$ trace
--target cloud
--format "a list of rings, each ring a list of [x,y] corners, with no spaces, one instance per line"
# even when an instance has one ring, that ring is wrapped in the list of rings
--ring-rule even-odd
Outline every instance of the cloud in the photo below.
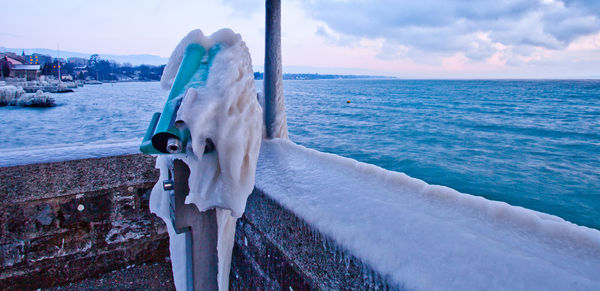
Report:
[[[251,18],[255,14],[265,10],[264,1],[250,0],[220,0],[221,3],[231,8],[232,8],[232,15],[239,17]]]
[[[402,1],[392,0],[370,1],[362,0],[315,0],[307,2],[306,9],[309,16],[323,23],[324,27],[319,29],[318,34],[331,41],[336,33],[338,39],[348,39],[347,37],[370,39],[383,39],[383,44],[378,54],[381,59],[400,58],[408,58],[415,59],[427,54],[429,63],[432,59],[440,62],[444,59],[458,54],[463,55],[470,61],[483,61],[501,54],[508,58],[519,58],[528,57],[539,49],[550,50],[563,50],[578,38],[594,34],[600,32],[600,0],[541,0],[537,1],[527,0],[480,0],[476,1],[462,0],[451,1],[445,0]]]
[[[341,45],[347,47],[352,47],[357,45],[361,38],[352,35],[342,34],[336,32],[323,25],[318,25],[315,34],[320,37],[321,37],[329,44]]]

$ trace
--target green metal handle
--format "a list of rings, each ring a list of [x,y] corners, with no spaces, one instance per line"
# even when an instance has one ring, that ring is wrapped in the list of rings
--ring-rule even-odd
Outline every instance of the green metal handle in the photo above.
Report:
[[[148,154],[164,154],[185,152],[187,143],[191,139],[189,131],[186,126],[182,126],[176,123],[176,116],[182,100],[186,91],[190,88],[197,88],[206,86],[206,82],[211,65],[215,55],[220,51],[221,45],[215,45],[207,52],[205,48],[198,44],[190,44],[186,49],[185,53],[162,113],[155,113],[152,119],[140,148],[141,151]],[[170,142],[177,141],[176,151],[172,150]]]
[[[157,112],[153,114],[150,124],[147,130],[141,145],[140,146],[140,151],[147,154],[159,154],[162,152],[157,151],[153,146],[151,140],[152,137],[156,128],[158,121],[161,115],[161,113]]]

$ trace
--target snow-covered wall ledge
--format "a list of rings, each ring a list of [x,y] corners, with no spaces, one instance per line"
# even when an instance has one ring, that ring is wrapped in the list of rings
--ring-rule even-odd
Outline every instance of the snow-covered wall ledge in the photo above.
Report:
[[[418,179],[350,159],[305,148],[282,138],[263,142],[257,169],[255,187],[306,223],[310,232],[305,234],[303,228],[289,228],[290,233],[302,230],[297,235],[311,237],[315,232],[336,246],[333,258],[342,253],[341,266],[347,266],[348,253],[368,269],[376,271],[366,271],[368,282],[387,282],[395,289],[422,290],[600,290],[600,231],[570,223],[558,217],[459,192],[443,186],[430,185]],[[300,268],[309,268],[316,263],[327,272],[344,273],[346,269],[326,269],[328,264],[340,267],[331,261],[324,261],[317,255],[312,260],[294,259]],[[271,218],[272,230],[281,233],[279,220]],[[293,250],[296,238],[286,241],[292,245],[283,245],[282,249]],[[320,253],[312,245],[305,258]],[[371,273],[387,280],[370,279]],[[323,289],[336,289],[326,284]]]

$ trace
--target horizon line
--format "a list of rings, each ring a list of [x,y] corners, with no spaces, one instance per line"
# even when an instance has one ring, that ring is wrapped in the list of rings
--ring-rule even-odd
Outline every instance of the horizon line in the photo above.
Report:
[[[338,70],[344,70],[349,71],[353,70],[360,71],[366,70],[359,68],[337,67],[322,67],[318,68],[312,67],[306,67],[295,65],[289,66],[283,66],[283,69],[289,68],[293,71],[307,69],[303,72],[298,72],[288,73],[284,71],[283,74],[291,74],[295,75],[302,74],[327,75],[352,76],[378,77],[382,78],[404,80],[599,80],[600,76],[580,76],[526,77],[441,77],[413,76],[397,76],[383,75],[390,72],[378,74],[377,72],[367,73],[344,73],[322,72],[315,72],[318,70],[329,70],[333,71]],[[83,55],[104,55],[114,57],[133,57],[137,56],[158,58],[167,60],[171,57],[165,57],[158,55],[146,53],[136,54],[93,53],[65,50],[64,53],[78,54]],[[37,50],[56,51],[58,56],[58,50],[43,48],[11,48],[0,46],[0,52],[14,52],[20,50],[26,50],[33,51]],[[148,65],[157,66],[166,65],[166,62],[156,64],[140,63],[137,65]],[[130,61],[119,62],[114,59],[106,59],[121,64],[129,62]],[[256,70],[252,69],[256,73],[264,73],[264,69],[261,71],[260,69]],[[264,67],[264,64],[260,65],[251,65],[254,67]],[[53,54],[49,55],[54,58]]]

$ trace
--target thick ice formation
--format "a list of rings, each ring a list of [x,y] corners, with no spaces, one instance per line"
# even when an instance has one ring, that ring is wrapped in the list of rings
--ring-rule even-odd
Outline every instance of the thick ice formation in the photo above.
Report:
[[[576,225],[554,216],[458,192],[447,187],[432,185],[406,175],[331,154],[322,153],[302,147],[286,140],[276,139],[271,141],[263,141],[256,177],[256,186],[288,208],[377,271],[410,290],[600,290],[600,231]]]
[[[55,102],[49,93],[45,93],[39,90],[34,94],[26,94],[22,87],[18,87],[11,85],[6,86],[0,86],[0,106],[4,106],[8,105],[12,106],[35,107],[50,107],[55,106]]]
[[[24,94],[25,96],[25,92],[22,87],[18,87],[10,85],[6,86],[1,86],[0,89],[0,106],[11,105],[16,105],[17,100],[19,100]]]
[[[230,209],[235,217],[240,217],[244,210],[246,198],[253,189],[255,169],[262,133],[262,112],[257,100],[249,51],[239,35],[228,29],[222,29],[207,39],[200,30],[191,31],[181,42],[174,51],[165,69],[161,83],[164,88],[170,88],[179,65],[185,48],[192,43],[197,43],[209,48],[218,43],[223,46],[222,50],[216,55],[211,66],[206,86],[198,90],[191,88],[185,95],[176,119],[184,121],[191,133],[192,138],[191,147],[193,154],[181,157],[190,167],[193,176],[190,180],[190,193],[185,203],[195,203],[201,211],[215,207]],[[215,151],[208,154],[202,154],[209,138],[215,146]]]
[[[26,94],[22,96],[17,101],[17,106],[30,107],[51,107],[56,105],[55,102],[50,93],[46,93],[38,89],[35,94]]]
[[[274,130],[273,138],[279,138],[288,139],[288,131],[284,97],[283,94],[283,85],[280,86],[281,89],[276,100],[277,108],[277,114],[272,126]]]
[[[191,141],[188,145],[187,154],[175,157],[184,161],[190,168],[189,188],[190,192],[186,199],[186,203],[193,203],[201,211],[217,207],[219,270],[219,287],[226,290],[228,286],[229,268],[236,219],[243,214],[247,198],[254,186],[255,171],[262,137],[262,111],[258,103],[250,57],[248,50],[240,35],[228,29],[223,29],[206,38],[200,30],[191,31],[175,48],[164,71],[161,84],[164,89],[170,89],[173,83],[186,48],[189,44],[196,43],[204,46],[207,50],[216,44],[223,46],[214,58],[205,87],[197,89],[191,88],[186,92],[176,118],[185,122],[191,133]],[[179,290],[184,290],[183,255],[183,235],[177,235],[172,231],[166,194],[160,185],[166,174],[167,157],[158,157],[156,166],[161,169],[161,179],[152,192],[151,210],[165,220],[169,230],[171,243],[170,247],[176,285]],[[209,153],[203,153],[209,140],[214,144],[215,150]]]
[[[273,131],[272,138],[277,138],[288,139],[288,131],[287,122],[285,101],[283,89],[283,84],[280,84],[283,80],[276,80],[279,84],[277,84],[276,89],[276,98],[275,102],[276,112],[275,119],[271,121],[271,127]],[[265,107],[264,102],[265,102],[263,94],[260,99],[263,111]]]

